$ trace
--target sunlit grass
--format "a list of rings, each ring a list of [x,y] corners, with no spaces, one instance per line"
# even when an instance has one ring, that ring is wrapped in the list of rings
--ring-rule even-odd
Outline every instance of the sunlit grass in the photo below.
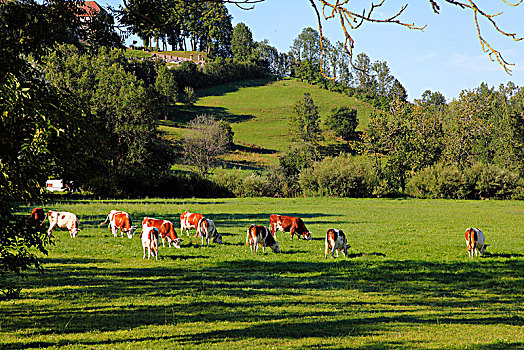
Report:
[[[321,118],[321,126],[324,131],[324,140],[320,143],[324,146],[340,144],[340,140],[336,139],[323,125],[327,116],[333,108],[342,107],[350,107],[358,110],[359,126],[357,130],[362,131],[366,129],[370,115],[376,110],[372,106],[347,95],[331,92],[299,81],[295,79],[287,79],[275,81],[271,79],[259,79],[232,83],[198,91],[200,97],[194,107],[184,107],[180,106],[176,116],[177,124],[162,122],[161,131],[174,137],[181,137],[185,130],[179,127],[189,120],[201,114],[212,115],[218,118],[228,120],[231,124],[234,134],[234,142],[244,148],[229,156],[226,161],[253,163],[258,166],[278,165],[278,156],[292,145],[292,138],[289,132],[288,121],[293,112],[294,103],[301,99],[305,93],[309,93],[318,107]]]

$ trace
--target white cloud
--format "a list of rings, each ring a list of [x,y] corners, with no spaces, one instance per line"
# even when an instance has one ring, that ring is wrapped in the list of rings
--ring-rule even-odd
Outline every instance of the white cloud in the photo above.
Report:
[[[464,72],[482,72],[505,73],[504,68],[496,60],[492,61],[487,53],[478,55],[461,54],[457,53],[452,55],[448,61],[448,65],[453,69],[457,69]],[[511,63],[510,59],[506,58],[510,56],[508,52],[504,52],[503,56]],[[510,66],[513,71],[516,66]]]
[[[415,62],[419,63],[421,62],[425,62],[431,60],[439,55],[439,54],[438,50],[437,52],[432,52],[422,56],[415,57]]]

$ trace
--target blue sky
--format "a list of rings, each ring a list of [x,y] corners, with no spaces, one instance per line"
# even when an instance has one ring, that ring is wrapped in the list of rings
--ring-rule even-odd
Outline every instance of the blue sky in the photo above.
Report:
[[[462,90],[476,88],[483,82],[496,87],[511,81],[520,86],[524,86],[524,40],[517,42],[496,33],[487,21],[481,21],[481,30],[486,39],[496,48],[501,51],[508,62],[514,63],[510,77],[498,63],[492,62],[482,50],[477,35],[472,12],[442,3],[440,15],[434,14],[428,0],[387,0],[386,5],[374,11],[377,16],[386,17],[396,13],[402,4],[410,2],[401,19],[419,26],[428,25],[423,31],[409,29],[393,24],[375,24],[365,23],[357,30],[351,33],[355,41],[355,54],[365,52],[372,61],[386,61],[392,73],[405,87],[411,100],[419,98],[425,90],[439,91],[449,100],[458,97]],[[254,9],[246,11],[231,4],[227,5],[233,17],[233,26],[242,21],[250,28],[256,41],[266,39],[281,52],[288,52],[292,43],[304,27],[318,28],[315,13],[308,0],[267,0],[262,3],[256,4]],[[501,0],[478,0],[477,4],[489,13],[504,12],[496,18],[501,29],[524,36],[524,4],[518,7],[510,7]],[[323,23],[324,34],[333,42],[345,40],[337,18]],[[353,0],[354,8],[360,12],[370,4],[371,0]],[[110,4],[114,6],[119,4],[120,0],[110,0],[105,3],[101,0],[100,5]]]

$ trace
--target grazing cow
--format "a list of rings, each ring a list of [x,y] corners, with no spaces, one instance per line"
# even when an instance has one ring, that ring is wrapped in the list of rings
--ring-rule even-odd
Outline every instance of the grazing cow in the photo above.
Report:
[[[263,253],[265,253],[265,247],[267,246],[271,248],[275,253],[280,253],[279,245],[272,234],[270,234],[270,230],[265,226],[254,225],[250,225],[247,231],[246,241],[246,245],[250,245],[251,252],[256,254],[258,250],[258,245],[261,244],[263,249]]]
[[[465,238],[467,247],[467,251],[470,258],[473,258],[473,255],[478,256],[476,255],[481,255],[481,256],[485,253],[486,249],[489,244],[485,244],[485,240],[483,232],[477,228],[468,228],[465,232]]]
[[[346,237],[343,231],[339,229],[333,229],[331,228],[327,230],[325,241],[325,257],[326,259],[330,250],[333,259],[335,251],[336,249],[337,258],[339,254],[339,250],[342,250],[343,255],[347,257],[347,252],[349,247]]]
[[[44,211],[41,207],[37,207],[32,210],[29,221],[30,225],[35,226],[39,225],[39,226],[43,225],[44,221],[45,221],[46,215]]]
[[[47,214],[48,221],[49,219],[50,226],[48,230],[48,236],[51,236],[53,231],[57,226],[61,228],[66,228],[69,230],[71,238],[75,238],[80,230],[77,217],[75,214],[69,212],[65,212],[49,211]]]
[[[270,223],[271,231],[276,241],[276,231],[277,229],[282,232],[290,232],[290,237],[292,240],[295,233],[300,237],[305,240],[312,240],[311,232],[307,230],[307,229],[301,218],[280,215],[276,214],[270,214]]]
[[[159,235],[159,230],[155,227],[149,227],[145,226],[141,234],[141,238],[143,250],[143,259],[145,259],[146,253],[146,250],[148,255],[148,260],[150,259],[151,255],[155,256],[155,259],[158,260]]]
[[[120,229],[121,237],[124,237],[124,232],[127,233],[128,238],[131,239],[136,229],[136,226],[132,226],[131,221],[129,214],[123,211],[111,210],[106,219],[100,226],[105,225],[109,220],[109,228],[114,236],[117,237],[118,229]]]
[[[158,230],[162,240],[163,247],[165,247],[165,240],[167,237],[168,245],[170,248],[172,242],[175,248],[180,248],[180,243],[182,240],[181,238],[177,238],[172,222],[167,220],[157,219],[146,217],[145,216],[142,222],[142,226],[143,230],[147,227],[156,227]]]
[[[196,213],[185,212],[180,215],[180,224],[181,226],[180,231],[182,236],[184,229],[186,232],[187,236],[189,236],[189,230],[193,228],[194,229],[196,229],[199,221],[204,218],[202,214]],[[196,234],[195,237],[197,236]]]
[[[202,239],[202,244],[203,246],[205,237],[208,246],[212,238],[214,243],[222,244],[222,235],[217,232],[215,224],[212,220],[206,218],[202,218],[197,224],[197,236],[200,236]]]

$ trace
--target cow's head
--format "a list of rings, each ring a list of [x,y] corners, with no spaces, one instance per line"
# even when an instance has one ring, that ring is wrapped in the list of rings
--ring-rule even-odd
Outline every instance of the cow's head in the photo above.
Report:
[[[484,244],[480,250],[479,252],[481,256],[482,255],[485,253],[486,249],[489,245],[490,244]]]
[[[69,232],[71,233],[71,237],[74,238],[76,238],[77,237],[79,232],[82,229],[78,228],[74,228]]]
[[[213,243],[221,244],[223,243],[222,239],[222,235],[215,231],[215,234],[213,239]]]
[[[178,238],[173,240],[172,239],[171,244],[172,242],[175,247],[176,248],[180,249],[181,248],[181,244],[180,246],[182,239],[180,238]]]
[[[137,227],[135,226],[131,226],[127,232],[127,235],[130,240],[132,238]]]
[[[275,253],[279,253],[281,252],[279,246],[278,242],[275,241],[275,243],[273,245],[269,246]]]
[[[311,241],[312,240],[312,236],[311,232],[307,231],[302,234],[302,239],[305,240]]]

